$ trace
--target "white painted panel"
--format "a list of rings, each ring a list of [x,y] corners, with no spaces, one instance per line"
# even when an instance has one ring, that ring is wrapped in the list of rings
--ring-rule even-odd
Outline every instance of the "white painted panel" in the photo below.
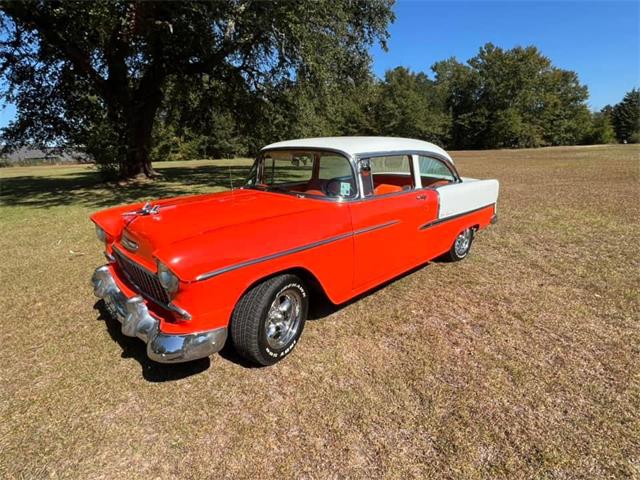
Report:
[[[489,180],[481,180],[466,178],[460,183],[447,185],[437,188],[440,201],[439,218],[444,218],[477,209],[497,202],[499,187],[499,182],[493,179]]]

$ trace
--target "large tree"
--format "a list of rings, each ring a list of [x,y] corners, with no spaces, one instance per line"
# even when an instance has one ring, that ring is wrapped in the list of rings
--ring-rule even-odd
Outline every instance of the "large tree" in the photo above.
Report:
[[[616,139],[614,130],[611,121],[611,115],[610,111],[612,107],[607,105],[599,112],[595,112],[591,114],[591,127],[584,139],[584,144],[591,144],[595,145],[615,143]]]
[[[535,47],[516,47],[507,51],[489,43],[482,47],[477,55],[469,60],[466,65],[451,59],[436,63],[432,68],[436,75],[436,84],[449,93],[447,102],[452,115],[452,135],[454,146],[460,148],[504,148],[575,144],[582,140],[590,127],[590,117],[586,102],[588,95],[587,88],[580,84],[576,73],[558,68]]]
[[[229,0],[186,2],[105,1],[101,2],[32,0],[1,2],[0,75],[3,85],[0,95],[17,106],[17,118],[2,133],[8,147],[29,143],[82,146],[100,162],[115,165],[121,176],[153,175],[149,156],[154,125],[168,84],[198,88],[202,83],[217,82],[243,90],[260,99],[264,91],[300,78],[319,89],[359,74],[369,66],[368,47],[375,41],[385,42],[387,25],[393,18],[390,0],[316,0],[312,2]]]
[[[446,145],[449,126],[448,122],[449,117],[444,109],[444,98],[439,95],[439,91],[425,73],[420,72],[415,73],[404,67],[398,67],[386,72],[384,79],[379,86],[375,110],[376,125],[380,134],[416,138],[433,142],[442,145]]]
[[[640,143],[640,90],[635,88],[626,93],[622,101],[614,106],[611,114],[613,125],[617,139],[621,142],[634,143]]]

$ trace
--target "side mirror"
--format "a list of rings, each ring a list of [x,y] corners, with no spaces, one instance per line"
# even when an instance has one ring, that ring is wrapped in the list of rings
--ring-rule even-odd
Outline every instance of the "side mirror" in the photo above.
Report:
[[[359,161],[360,176],[362,180],[363,192],[364,196],[369,196],[373,194],[373,181],[371,173],[371,166],[370,159],[363,159]]]

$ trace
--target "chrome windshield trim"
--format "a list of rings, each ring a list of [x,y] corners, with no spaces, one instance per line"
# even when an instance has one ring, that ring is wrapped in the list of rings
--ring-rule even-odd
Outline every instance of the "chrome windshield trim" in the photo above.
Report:
[[[254,259],[242,262],[215,270],[198,275],[194,281],[199,281],[206,280],[219,275],[235,270],[278,258],[297,253],[314,248],[362,234],[376,230],[389,227],[396,224],[400,223],[398,219],[384,223],[363,228],[355,231],[342,234],[308,244]]]
[[[324,151],[332,153],[336,153],[346,157],[352,164],[355,158],[349,153],[343,150],[338,149],[330,147],[308,147],[300,146],[298,147],[279,147],[265,148],[261,149],[259,154],[261,155],[267,152],[272,151],[320,151],[320,152]]]
[[[300,192],[277,190],[271,190],[267,188],[260,188],[254,185],[244,185],[240,188],[247,189],[251,189],[271,193],[282,194],[291,196],[295,196],[299,198],[308,198],[337,203],[341,203],[355,201],[360,198],[359,183],[359,175],[356,162],[353,156],[341,150],[328,147],[322,148],[287,147],[276,148],[262,149],[254,162],[257,171],[260,167],[264,154],[273,151],[294,151],[325,152],[337,154],[344,157],[350,165],[356,191],[351,197],[326,197]]]
[[[459,218],[463,216],[471,214],[485,209],[490,207],[495,206],[495,202],[469,211],[456,214],[446,217],[437,219],[426,223],[420,226],[418,230],[424,230],[442,223]]]

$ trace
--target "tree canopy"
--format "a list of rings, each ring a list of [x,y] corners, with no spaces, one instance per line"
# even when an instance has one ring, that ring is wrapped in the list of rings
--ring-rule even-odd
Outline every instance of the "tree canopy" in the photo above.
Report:
[[[433,67],[437,84],[442,86],[447,93],[447,100],[452,116],[452,139],[455,146],[461,148],[495,148],[534,147],[546,145],[562,145],[579,143],[585,135],[590,119],[586,101],[588,97],[587,87],[581,85],[575,72],[558,69],[534,47],[517,47],[510,50],[505,50],[488,43],[465,65],[453,59],[436,63]]]
[[[367,48],[375,41],[385,42],[387,25],[393,18],[390,0],[318,0],[311,2],[218,0],[194,2],[173,1],[157,2],[123,1],[101,2],[29,0],[1,3],[3,36],[0,46],[0,74],[7,83],[3,96],[17,105],[17,118],[4,133],[5,141],[15,145],[31,141],[81,145],[102,162],[116,165],[124,176],[152,173],[149,155],[154,125],[169,85],[174,89],[193,90],[198,97],[200,88],[217,91],[220,85],[261,100],[295,80],[303,80],[319,91],[326,85],[356,80],[368,71],[370,60]],[[187,92],[183,98],[193,107]]]
[[[513,148],[615,141],[639,142],[640,90],[633,90],[617,105],[592,114],[587,107],[588,91],[575,72],[558,68],[534,46],[503,49],[488,42],[466,63],[452,57],[435,63],[428,74],[397,66],[379,79],[373,76],[368,48],[377,41],[385,45],[388,24],[393,20],[390,0],[320,0],[309,2],[231,0],[156,2],[125,1],[97,2],[28,0],[1,2],[0,69],[0,97],[17,105],[17,118],[2,132],[5,148],[36,144],[84,149],[102,167],[126,177],[143,173],[152,176],[151,160],[223,157],[252,154],[264,144],[287,138],[334,135],[387,135],[420,138],[448,148]]]
[[[618,141],[630,143],[640,143],[640,90],[634,88],[625,95],[621,102],[615,105],[611,111],[611,119]]]

